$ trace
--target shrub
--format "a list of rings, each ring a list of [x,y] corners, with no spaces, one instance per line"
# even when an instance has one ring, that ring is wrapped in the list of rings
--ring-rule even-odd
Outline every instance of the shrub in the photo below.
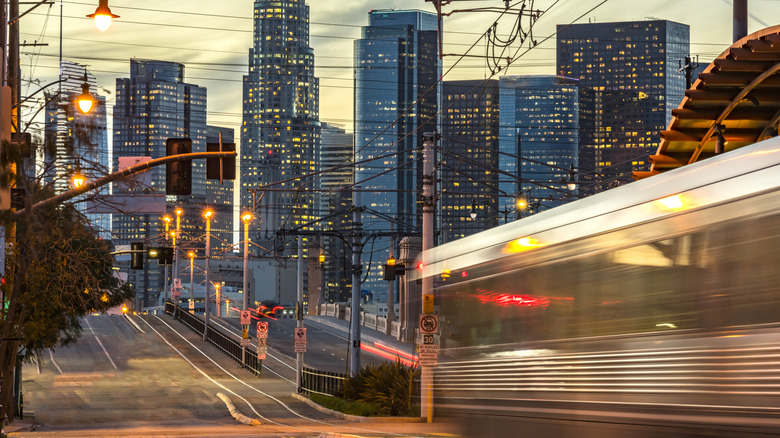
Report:
[[[357,375],[346,378],[339,396],[347,400],[366,402],[376,406],[382,415],[396,416],[411,415],[415,414],[411,403],[412,395],[417,393],[417,386],[415,382],[419,377],[419,370],[416,366],[411,368],[402,364],[399,359],[394,363],[386,362],[376,366],[365,366]]]

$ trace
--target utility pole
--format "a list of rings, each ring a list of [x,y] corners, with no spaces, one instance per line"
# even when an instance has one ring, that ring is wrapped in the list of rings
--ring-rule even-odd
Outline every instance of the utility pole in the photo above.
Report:
[[[683,72],[686,80],[686,90],[690,89],[693,81],[693,73],[695,69],[699,67],[698,60],[698,55],[695,63],[690,56],[686,56],[683,61],[684,61],[685,65],[683,65],[678,68],[678,72]]]
[[[303,241],[303,236],[298,234],[297,265],[297,301],[296,310],[297,328],[304,328],[303,311]],[[296,354],[297,387],[300,391],[302,384],[303,352],[298,351]]]
[[[350,350],[350,375],[354,376],[360,371],[360,344],[361,340],[360,325],[360,312],[361,290],[360,280],[362,273],[361,256],[362,240],[363,236],[362,227],[362,215],[361,194],[359,186],[353,187],[353,208],[352,259],[352,296],[350,326],[350,342],[349,346]]]
[[[423,194],[422,221],[422,251],[424,252],[433,248],[435,193],[434,195],[435,179],[434,156],[434,145],[438,136],[436,132],[425,132],[423,136],[423,176],[422,190]],[[421,365],[421,414],[427,417],[427,422],[431,423],[433,419],[433,367],[429,365]],[[434,314],[433,276],[427,275],[422,278],[422,316]]]
[[[748,35],[748,25],[747,21],[748,17],[748,0],[733,0],[733,43]]]

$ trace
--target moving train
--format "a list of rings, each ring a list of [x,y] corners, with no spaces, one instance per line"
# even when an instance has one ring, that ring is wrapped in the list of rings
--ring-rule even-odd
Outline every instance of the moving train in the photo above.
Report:
[[[436,415],[462,418],[466,436],[493,437],[763,437],[780,433],[780,136],[605,192],[426,251],[421,255],[424,265],[421,275],[434,277],[435,302],[440,316],[440,355],[434,385]]]

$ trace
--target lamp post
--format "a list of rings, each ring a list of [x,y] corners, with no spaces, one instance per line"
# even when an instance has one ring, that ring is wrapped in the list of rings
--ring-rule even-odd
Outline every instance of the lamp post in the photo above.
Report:
[[[249,233],[249,224],[253,218],[252,214],[246,211],[241,218],[244,224],[244,238],[243,271],[243,286],[242,309],[244,312],[248,307],[248,255]],[[241,351],[244,351],[243,347]]]
[[[183,213],[183,209],[180,207],[176,207],[174,211],[176,216],[176,225],[175,236],[173,242],[173,278],[179,278],[178,259],[178,253],[177,248],[176,239],[180,237],[181,217]],[[177,296],[176,302],[176,306],[178,307],[179,301],[179,296]]]
[[[242,307],[242,311],[246,311],[248,307],[248,255],[249,233],[249,224],[253,218],[253,215],[249,212],[245,212],[241,217],[244,224],[244,235],[243,268],[243,286]],[[242,344],[242,366],[245,366],[246,362],[246,346]]]
[[[168,280],[168,265],[166,262],[164,272],[164,278],[163,305],[167,301],[169,285]],[[170,233],[169,229],[172,218],[168,215],[163,216],[163,220],[165,224],[165,238],[167,241],[170,237]]]
[[[209,320],[209,309],[210,281],[209,277],[210,265],[210,226],[211,218],[214,213],[212,209],[207,209],[204,213],[204,217],[206,220],[206,237],[205,270],[205,294],[204,299],[205,321],[203,335],[203,341],[207,341],[207,336]]]
[[[192,303],[193,315],[194,313],[194,303],[195,299],[194,288],[194,266],[195,252],[191,250],[188,254],[190,261],[190,298]]]

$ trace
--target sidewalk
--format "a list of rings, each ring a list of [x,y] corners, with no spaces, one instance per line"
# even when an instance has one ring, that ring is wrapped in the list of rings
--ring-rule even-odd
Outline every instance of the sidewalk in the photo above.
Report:
[[[377,343],[402,353],[402,356],[410,355],[415,357],[415,362],[417,357],[416,346],[412,343],[403,343],[394,337],[372,329],[360,326],[361,342],[364,347]],[[346,337],[349,337],[350,326],[350,322],[333,317],[318,315],[305,315],[304,319],[305,323],[311,323],[320,324],[337,330]],[[381,348],[384,350],[390,352],[387,348]]]

